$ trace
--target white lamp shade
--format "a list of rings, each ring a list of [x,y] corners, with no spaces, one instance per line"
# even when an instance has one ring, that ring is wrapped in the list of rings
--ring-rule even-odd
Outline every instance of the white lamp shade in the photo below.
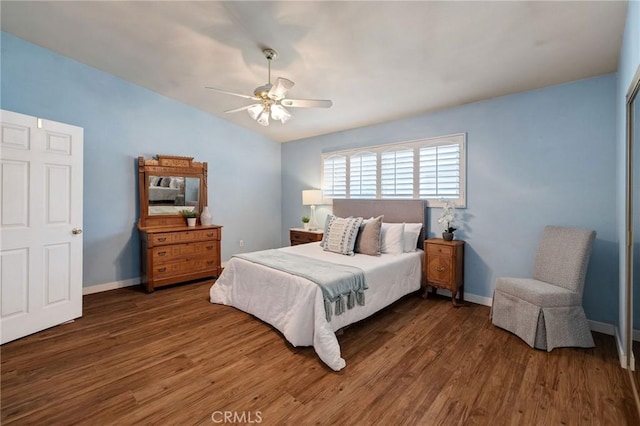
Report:
[[[268,126],[269,124],[269,112],[266,108],[259,116],[257,120],[258,123],[263,126]]]
[[[274,104],[271,108],[271,116],[274,120],[278,120],[282,122],[283,124],[287,122],[291,117],[291,115],[285,108],[280,105],[276,104]]]
[[[250,106],[247,110],[252,119],[257,120],[259,115],[261,114],[264,108],[261,104],[255,104]]]
[[[302,205],[319,205],[324,204],[324,199],[322,190],[302,190]]]

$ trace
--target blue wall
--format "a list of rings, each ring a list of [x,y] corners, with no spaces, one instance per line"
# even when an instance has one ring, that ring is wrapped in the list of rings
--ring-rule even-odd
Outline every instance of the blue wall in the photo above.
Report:
[[[280,245],[280,225],[280,145],[257,134],[155,93],[27,42],[3,32],[1,36],[1,108],[84,127],[84,287],[139,277],[139,245],[136,224],[138,217],[137,156],[149,157],[159,154],[194,156],[195,160],[209,162],[208,199],[214,222],[223,226],[222,256],[224,261],[240,249],[238,243],[243,238],[246,251]]]
[[[616,214],[619,159],[616,155],[616,132],[621,122],[616,117],[620,88],[616,94],[616,74],[485,101],[402,120],[279,145],[252,132],[2,32],[1,108],[77,125],[85,128],[84,193],[84,286],[88,286],[139,277],[138,241],[135,225],[138,215],[135,159],[140,155],[148,157],[158,153],[194,156],[197,160],[209,162],[209,201],[215,222],[223,225],[223,261],[240,250],[237,242],[244,238],[246,251],[288,244],[288,228],[300,226],[299,218],[309,210],[301,204],[301,190],[320,187],[320,154],[325,151],[466,132],[468,144],[468,208],[460,211],[464,225],[457,236],[466,240],[466,292],[490,299],[496,276],[530,276],[534,251],[543,225],[550,224],[589,227],[599,232],[587,277],[584,303],[589,319],[616,324],[618,316],[618,231]],[[431,209],[429,236],[439,233],[436,221],[439,209]]]
[[[495,278],[499,276],[531,276],[535,249],[543,227],[548,224],[591,228],[598,232],[588,272],[583,303],[589,319],[611,323],[617,322],[618,256],[618,240],[616,224],[616,74],[610,75],[503,97],[402,120],[307,139],[282,145],[283,243],[287,240],[286,229],[299,225],[299,218],[308,211],[301,203],[301,190],[320,187],[321,153],[329,150],[396,142],[463,132],[467,132],[467,209],[458,211],[464,226],[456,235],[467,242],[465,254],[465,294],[491,298]],[[436,224],[440,209],[430,209],[429,235],[434,236],[442,232]]]

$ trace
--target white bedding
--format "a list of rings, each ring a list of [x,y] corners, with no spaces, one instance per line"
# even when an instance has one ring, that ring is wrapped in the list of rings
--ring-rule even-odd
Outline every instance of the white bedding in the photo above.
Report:
[[[165,187],[155,186],[149,186],[149,200],[157,202],[160,201],[175,201],[176,196],[180,194],[180,189],[178,188]]]
[[[366,283],[369,288],[365,292],[365,305],[346,310],[342,315],[334,316],[330,322],[326,321],[322,291],[316,284],[306,279],[234,257],[226,265],[224,271],[210,290],[210,301],[235,307],[257,317],[278,329],[293,346],[313,346],[320,359],[335,371],[341,370],[346,364],[340,355],[340,350],[335,331],[369,316],[409,293],[420,289],[423,252],[419,251],[395,255],[385,254],[378,257],[359,254],[349,256],[323,251],[318,242],[282,248],[281,250],[331,262],[355,266],[364,270]]]

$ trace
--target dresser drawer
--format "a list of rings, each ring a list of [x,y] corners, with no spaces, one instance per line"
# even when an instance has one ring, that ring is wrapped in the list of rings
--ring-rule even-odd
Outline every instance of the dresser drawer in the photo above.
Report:
[[[161,245],[152,249],[152,255],[154,262],[169,262],[178,258],[203,255],[212,258],[218,258],[218,248],[217,246],[219,243],[211,241],[200,241],[202,242],[169,245],[165,246]]]
[[[151,234],[151,244],[152,246],[182,243],[199,241],[204,240],[220,240],[220,229],[211,229],[209,230],[200,230],[177,232],[157,233]]]
[[[210,270],[212,276],[216,275],[218,266],[216,260],[208,257],[197,257],[193,258],[187,258],[172,262],[164,263],[160,265],[156,265],[154,269],[154,275],[157,279],[161,279],[189,273],[205,271]]]
[[[428,257],[432,255],[438,256],[452,256],[454,252],[454,247],[436,244],[429,244],[426,248]]]
[[[302,231],[290,230],[290,240],[292,245],[300,244],[304,244],[313,242],[317,242],[322,240],[323,234],[321,233],[315,233]]]

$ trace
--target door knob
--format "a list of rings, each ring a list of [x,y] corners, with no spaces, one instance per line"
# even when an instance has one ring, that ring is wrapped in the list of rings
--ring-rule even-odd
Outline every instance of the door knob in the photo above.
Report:
[[[83,233],[82,229],[78,228],[73,228],[72,230],[72,234],[76,235],[81,234]]]

